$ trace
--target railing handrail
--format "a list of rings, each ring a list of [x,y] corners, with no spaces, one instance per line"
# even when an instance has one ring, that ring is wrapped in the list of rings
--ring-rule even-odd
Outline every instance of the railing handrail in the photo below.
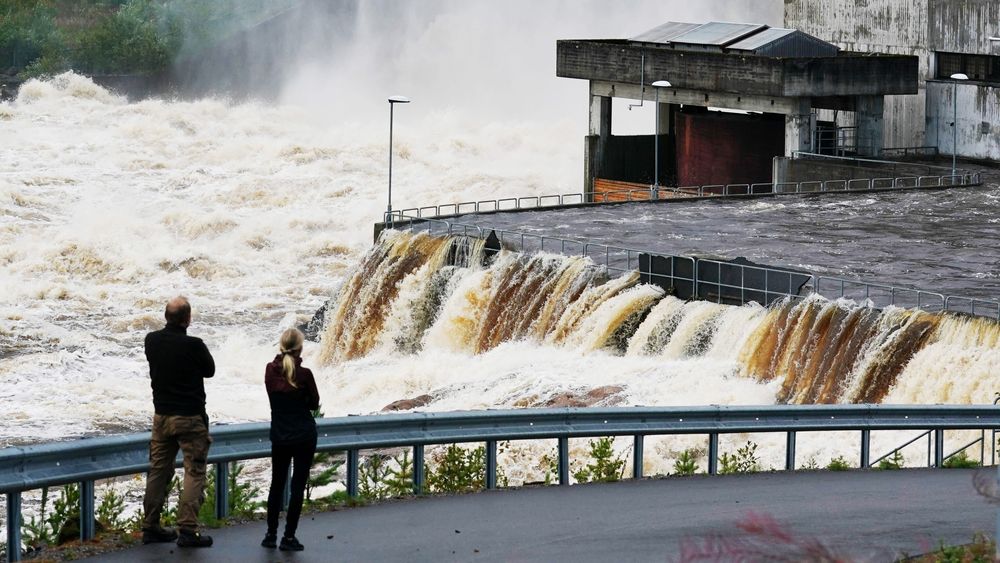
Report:
[[[558,484],[570,484],[569,438],[632,436],[633,478],[643,477],[643,446],[645,435],[708,434],[708,474],[718,474],[719,434],[786,432],[785,470],[795,470],[796,432],[861,430],[859,467],[870,467],[870,435],[873,430],[930,429],[934,436],[934,466],[944,467],[944,431],[948,429],[1000,429],[1000,409],[991,406],[953,405],[802,405],[527,409],[395,414],[319,419],[317,451],[346,451],[347,495],[358,496],[360,450],[411,446],[413,450],[413,493],[422,494],[424,485],[424,446],[435,444],[485,442],[485,488],[497,487],[497,445],[499,440],[558,439]],[[148,432],[37,445],[11,447],[0,450],[0,493],[6,494],[7,561],[20,560],[22,491],[48,486],[79,483],[80,539],[87,540],[94,538],[94,480],[148,471]],[[269,457],[271,450],[266,423],[212,426],[213,445],[207,461],[215,464],[216,479],[215,496],[216,518],[227,517],[229,461]]]
[[[318,451],[383,448],[450,443],[629,435],[861,430],[942,429],[1000,429],[1000,409],[992,406],[965,405],[778,405],[750,406],[571,408],[557,408],[386,414],[317,419]],[[16,492],[86,480],[104,479],[148,470],[148,432],[138,433],[0,449],[0,493]],[[211,426],[213,443],[208,460],[212,463],[267,457],[271,451],[268,422]]]
[[[735,198],[778,196],[823,192],[828,182],[847,182],[847,189],[835,191],[847,193],[851,192],[850,185],[856,182],[867,182],[866,190],[906,190],[948,187],[966,187],[982,185],[981,172],[962,172],[958,174],[919,176],[920,179],[937,180],[926,185],[919,181],[914,185],[899,185],[899,180],[906,179],[912,180],[917,177],[911,176],[892,178],[875,178],[844,180],[823,180],[792,182],[741,183],[692,186],[659,186],[658,194],[682,194],[691,197]],[[568,205],[614,205],[623,203],[653,201],[651,189],[633,189],[596,192],[578,192],[502,198],[456,203],[449,203],[401,209],[392,213],[421,218],[452,217],[465,214],[488,213],[519,210],[556,208]],[[791,190],[764,192],[755,191],[753,187],[766,185],[795,188]],[[621,202],[609,200],[609,195],[624,198]],[[522,205],[522,200],[532,201],[534,205]],[[474,208],[469,211],[461,211],[462,206]],[[502,207],[501,203],[512,203],[510,207]],[[884,182],[883,186],[875,186],[876,181]],[[655,200],[673,199],[658,196]],[[819,189],[802,189],[816,185]],[[451,213],[444,213],[442,209],[449,209]],[[434,213],[424,216],[425,211]]]

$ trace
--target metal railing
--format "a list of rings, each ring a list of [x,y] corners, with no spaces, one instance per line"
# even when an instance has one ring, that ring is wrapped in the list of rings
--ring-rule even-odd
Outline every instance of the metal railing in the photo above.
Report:
[[[668,200],[680,198],[713,197],[775,196],[824,192],[878,191],[908,189],[975,186],[982,184],[981,172],[965,172],[953,175],[905,177],[791,182],[687,186],[659,186],[656,200]],[[554,208],[570,205],[614,204],[650,201],[652,192],[651,188],[613,191],[558,194],[493,199],[434,205],[401,209],[393,213],[421,218],[440,218],[472,214]]]
[[[990,406],[813,405],[741,406],[530,409],[373,415],[318,419],[318,452],[346,451],[346,489],[351,497],[358,495],[360,451],[369,449],[413,447],[413,492],[418,495],[424,493],[424,449],[427,445],[476,442],[485,443],[485,488],[497,487],[497,441],[557,439],[559,485],[570,485],[569,439],[610,436],[632,436],[632,478],[643,478],[644,440],[645,436],[704,434],[708,437],[708,474],[718,474],[719,435],[742,433],[785,433],[785,470],[795,470],[797,431],[860,431],[859,467],[870,467],[871,431],[925,429],[934,434],[934,467],[942,467],[946,458],[944,431],[960,429],[1000,430],[1000,409]],[[8,561],[20,560],[21,493],[41,487],[80,483],[81,539],[92,539],[95,510],[94,481],[148,471],[148,432],[21,447],[0,449],[0,493],[6,495]],[[216,467],[216,516],[226,517],[228,462],[268,457],[271,452],[267,423],[212,426],[213,443],[208,461]]]
[[[929,312],[944,312],[961,313],[1000,320],[1000,301],[956,296],[906,286],[883,284],[764,266],[752,265],[681,255],[673,255],[594,242],[458,222],[450,220],[406,216],[400,211],[393,211],[391,224],[396,228],[425,231],[437,236],[460,235],[484,239],[492,232],[498,237],[501,248],[525,253],[544,252],[586,256],[616,275],[638,269],[641,274],[664,282],[663,287],[674,287],[679,283],[690,284],[693,296],[713,295],[716,302],[723,303],[723,289],[731,290],[727,294],[741,294],[741,303],[748,303],[747,295],[757,296],[764,293],[766,305],[773,297],[804,298],[815,293],[829,299],[845,299],[869,303],[874,307],[894,306],[919,309]],[[808,276],[808,280],[802,287],[804,294],[771,287],[769,281],[787,279],[794,275]],[[724,267],[739,273],[740,284],[723,282],[721,274],[714,280],[705,279],[699,272],[713,266],[720,270]],[[639,266],[640,255],[660,258],[670,263],[670,271],[666,274],[642,270]],[[741,281],[750,278],[752,273],[765,280],[765,288],[749,287]],[[680,273],[679,262],[690,266],[682,269],[690,274]],[[790,281],[780,287],[791,287]]]
[[[906,158],[911,156],[918,157],[935,157],[939,155],[939,147],[935,146],[916,146],[914,147],[890,147],[881,149],[879,154],[883,157],[889,157]]]

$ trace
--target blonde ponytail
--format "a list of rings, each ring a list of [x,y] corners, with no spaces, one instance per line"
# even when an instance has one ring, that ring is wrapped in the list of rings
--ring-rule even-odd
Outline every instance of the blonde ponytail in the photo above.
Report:
[[[299,388],[295,380],[296,362],[295,360],[296,352],[300,352],[303,346],[304,336],[298,329],[290,328],[283,332],[280,339],[280,350],[283,355],[282,363],[284,376],[289,384],[294,388]]]

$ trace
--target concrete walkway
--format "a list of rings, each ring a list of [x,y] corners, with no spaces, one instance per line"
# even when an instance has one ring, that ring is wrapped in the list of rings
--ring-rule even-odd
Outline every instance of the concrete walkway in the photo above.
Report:
[[[216,539],[214,548],[181,550],[172,544],[151,545],[90,559],[94,561],[230,561],[242,563],[281,561],[313,562],[356,561],[504,561],[573,562],[684,561],[684,550],[721,548],[723,556],[701,560],[724,561],[738,557],[739,551],[789,556],[787,560],[802,560],[810,553],[805,545],[812,539],[853,561],[891,561],[901,554],[917,554],[935,549],[941,540],[949,544],[969,543],[976,531],[993,532],[998,514],[972,487],[973,470],[914,470],[895,471],[766,473],[737,476],[700,476],[610,484],[495,491],[461,496],[431,497],[304,516],[297,534],[307,550],[293,554],[260,548],[264,522],[208,531]],[[780,534],[768,538],[743,532],[736,524],[753,514],[770,516],[793,537],[788,541]],[[757,517],[756,523],[766,525],[767,517]],[[727,548],[714,537],[728,540]]]

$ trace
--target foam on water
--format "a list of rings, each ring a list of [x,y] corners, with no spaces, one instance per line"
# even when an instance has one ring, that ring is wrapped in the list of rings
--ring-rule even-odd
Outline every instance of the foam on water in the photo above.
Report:
[[[15,101],[2,104],[5,134],[0,137],[0,287],[0,371],[6,395],[17,399],[0,403],[0,418],[21,421],[4,427],[0,444],[29,439],[52,439],[98,431],[111,417],[127,428],[146,425],[150,409],[141,344],[144,333],[160,325],[162,304],[173,294],[188,294],[197,311],[191,333],[201,336],[222,356],[215,386],[227,385],[226,394],[209,392],[209,412],[216,418],[240,421],[268,416],[262,400],[232,401],[238,381],[257,387],[259,373],[281,328],[310,316],[335,290],[349,265],[371,244],[371,224],[385,208],[387,137],[380,127],[322,127],[302,108],[208,99],[191,102],[152,100],[130,103],[81,76],[68,73],[46,81],[28,81]],[[456,115],[431,117],[396,131],[395,206],[489,198],[507,190],[525,194],[574,190],[576,152],[548,141],[565,135],[564,125],[506,123],[502,126],[470,122]],[[120,389],[135,401],[131,406],[108,405],[104,388]],[[482,173],[498,162],[506,169],[503,176]],[[524,165],[545,158],[547,166]],[[75,386],[83,378],[94,386]]]

